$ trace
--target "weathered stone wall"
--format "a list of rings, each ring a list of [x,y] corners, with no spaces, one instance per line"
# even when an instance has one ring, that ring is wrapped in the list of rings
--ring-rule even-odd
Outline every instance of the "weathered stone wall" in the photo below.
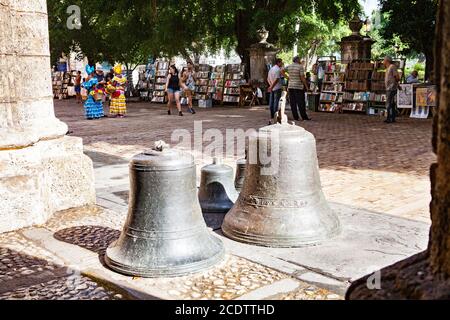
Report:
[[[1,27],[0,40],[0,149],[13,148],[30,145],[40,140],[62,136],[67,132],[67,126],[55,117],[53,108],[48,33],[48,24],[45,0],[0,0],[0,23]]]
[[[92,161],[83,154],[82,139],[65,136],[68,126],[56,118],[54,113],[51,77],[48,32],[48,24],[45,0],[0,0],[0,232],[10,231],[15,229],[45,222],[55,211],[95,203],[95,193]]]
[[[436,62],[435,71],[436,79],[440,84],[438,93],[439,109],[438,114],[435,118],[434,123],[434,130],[433,146],[437,156],[437,165],[434,165],[431,170],[432,182],[432,191],[433,199],[431,205],[431,214],[432,222],[430,243],[432,267],[434,272],[441,273],[450,277],[450,2],[441,0],[440,3],[440,11],[437,23]]]

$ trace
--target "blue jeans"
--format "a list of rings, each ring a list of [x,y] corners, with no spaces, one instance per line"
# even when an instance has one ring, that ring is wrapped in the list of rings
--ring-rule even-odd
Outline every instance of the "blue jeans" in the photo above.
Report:
[[[274,90],[270,93],[269,106],[271,114],[271,119],[273,119],[275,115],[275,114],[278,110],[278,107],[281,96],[282,89],[277,89],[279,90]]]

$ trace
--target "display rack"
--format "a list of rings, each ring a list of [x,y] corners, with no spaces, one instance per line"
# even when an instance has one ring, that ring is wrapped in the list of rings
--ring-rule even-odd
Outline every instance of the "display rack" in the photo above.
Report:
[[[223,96],[225,80],[225,65],[219,65],[214,68],[213,72],[211,72],[208,90],[208,92],[211,96],[214,101],[221,102],[223,101]]]
[[[374,115],[379,114],[382,110],[386,109],[385,102],[386,104],[386,98],[385,75],[385,68],[381,60],[374,63],[374,68],[371,77],[371,90],[369,98],[369,105],[367,111],[368,115]]]
[[[149,73],[144,69],[145,70],[140,70],[139,75],[139,79],[136,88],[139,92],[139,96],[140,100],[145,101],[149,101],[152,99],[152,95],[154,86],[154,83],[149,75]]]
[[[325,63],[325,73],[324,80],[322,86],[322,90],[320,94],[319,105],[317,111],[328,112],[333,112],[340,111],[343,100],[345,79],[346,65],[344,64],[339,64],[334,60]]]
[[[64,72],[59,71],[55,71],[53,72],[52,73],[52,89],[54,98],[59,98],[63,81],[63,78]]]
[[[168,62],[164,60],[157,60],[155,64],[156,64],[156,68],[155,77],[154,87],[151,101],[157,103],[165,103],[167,102],[166,97],[165,86],[167,81],[167,77],[169,72],[169,62]]]
[[[225,78],[225,82],[223,96],[223,102],[228,103],[239,103],[240,95],[240,86],[246,83],[245,76],[245,68],[243,64],[230,64],[226,66]]]
[[[70,72],[57,71],[52,73],[52,89],[54,98],[63,99],[67,99],[69,96],[69,85],[75,83],[72,79],[72,73]]]
[[[343,98],[342,111],[367,112],[368,108],[370,93],[370,81],[374,65],[371,61],[356,60],[351,62],[348,66],[345,78],[345,92]]]
[[[210,75],[212,67],[209,65],[205,64],[201,64],[197,66],[196,79],[196,83],[194,99],[199,100],[199,104],[205,103],[200,100],[210,100],[211,98],[209,92],[208,94],[208,90],[210,79]]]

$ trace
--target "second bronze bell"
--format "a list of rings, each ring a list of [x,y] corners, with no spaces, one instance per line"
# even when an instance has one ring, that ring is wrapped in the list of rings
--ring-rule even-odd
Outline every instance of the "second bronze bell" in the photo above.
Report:
[[[107,249],[105,259],[107,265],[115,271],[129,275],[147,277],[179,276],[201,271],[212,266],[221,261],[224,256],[224,248],[222,242],[209,232],[203,218],[196,192],[196,172],[193,157],[189,154],[162,146],[157,146],[152,150],[135,156],[130,163],[130,202],[127,220],[119,239]]]
[[[199,192],[199,199],[203,214],[204,213],[220,213],[224,214],[228,212],[234,204],[238,196],[238,194],[234,186],[233,177],[233,169],[229,166],[222,163],[221,159],[214,157],[213,164],[205,166],[201,169],[201,182]]]
[[[222,227],[223,234],[235,240],[256,245],[274,247],[296,247],[320,243],[337,235],[340,231],[340,224],[337,215],[329,206],[322,191],[314,136],[299,126],[287,124],[285,115],[281,113],[281,123],[261,128],[257,134],[250,137],[251,150],[247,162],[245,179],[242,190],[235,204],[225,217]],[[270,161],[266,158],[268,154],[272,155]]]

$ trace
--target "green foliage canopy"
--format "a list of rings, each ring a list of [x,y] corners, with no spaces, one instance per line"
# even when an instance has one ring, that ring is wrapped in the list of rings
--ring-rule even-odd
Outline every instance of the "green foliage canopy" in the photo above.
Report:
[[[53,61],[64,51],[73,50],[82,53],[92,61],[104,61],[136,64],[144,61],[149,55],[158,56],[169,56],[182,55],[186,57],[207,52],[215,52],[220,49],[235,50],[245,62],[248,57],[247,47],[256,42],[256,31],[264,26],[270,33],[269,41],[282,49],[289,48],[299,39],[301,48],[310,48],[309,41],[317,40],[314,35],[322,34],[321,42],[327,42],[328,34],[335,32],[335,25],[345,19],[352,17],[354,13],[360,11],[358,0],[342,0],[338,1],[320,0],[166,0],[162,1],[152,0],[107,0],[47,0],[48,4],[52,57]],[[81,30],[68,30],[65,25],[68,15],[66,10],[69,5],[78,5],[81,9]],[[301,26],[299,31],[295,31],[295,26],[299,21]]]

